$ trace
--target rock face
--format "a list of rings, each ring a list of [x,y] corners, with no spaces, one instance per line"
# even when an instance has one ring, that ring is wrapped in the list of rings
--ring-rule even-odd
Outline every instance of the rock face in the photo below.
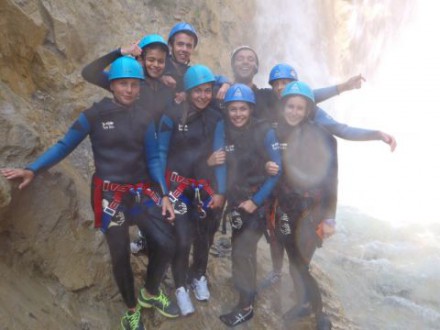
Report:
[[[183,20],[193,23],[199,32],[201,41],[196,53],[194,63],[202,61],[216,71],[229,75],[229,57],[231,49],[242,44],[252,44],[254,31],[252,27],[255,10],[254,0],[234,1],[153,0],[135,1],[127,0],[98,2],[90,0],[77,1],[59,0],[1,0],[0,5],[0,126],[0,167],[23,167],[59,138],[81,111],[103,96],[105,92],[84,82],[79,74],[83,66],[104,53],[140,38],[147,33],[159,33],[165,36],[175,22]],[[71,156],[59,165],[38,177],[32,185],[20,192],[15,185],[0,177],[0,329],[110,329],[117,325],[124,307],[113,281],[106,244],[101,234],[92,229],[92,215],[89,200],[89,180],[93,169],[88,142],[84,142]],[[230,280],[230,258],[215,258],[210,261],[211,288],[214,298],[209,304],[197,304],[198,314],[184,320],[168,321],[151,313],[143,313],[148,326],[160,329],[222,329],[218,315],[232,308],[235,299]],[[279,328],[277,309],[286,310],[280,299],[281,294],[265,293],[261,297],[256,316],[248,327],[254,329]],[[270,265],[266,242],[261,242],[262,264],[261,274],[267,273]],[[140,284],[147,260],[137,257],[132,263]],[[341,324],[347,324],[337,307],[332,307],[332,312]],[[304,329],[312,328],[311,324],[305,324]],[[289,283],[287,272],[284,277]]]

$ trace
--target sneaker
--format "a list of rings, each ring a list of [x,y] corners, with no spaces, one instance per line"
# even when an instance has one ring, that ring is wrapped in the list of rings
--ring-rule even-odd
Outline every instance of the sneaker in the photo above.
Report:
[[[253,317],[253,309],[252,306],[249,310],[241,309],[235,310],[228,314],[221,315],[219,318],[225,324],[230,327],[234,327],[249,320]]]
[[[145,290],[146,289],[142,288],[139,293],[138,300],[139,305],[145,308],[149,308],[153,307],[163,315],[170,318],[174,318],[179,316],[179,307],[173,302],[160,290],[160,294],[157,296],[147,298],[145,294]]]
[[[182,286],[177,289],[176,292],[177,303],[180,310],[181,315],[184,316],[194,313],[195,309],[190,298],[189,291]]]
[[[279,282],[280,282],[282,275],[280,272],[272,271],[261,281],[261,282],[258,288],[258,290],[263,290],[269,288]]]
[[[310,304],[306,304],[302,305],[297,305],[287,311],[283,316],[284,321],[288,321],[288,322],[307,317],[311,315],[312,313],[312,309]]]
[[[210,296],[210,293],[208,288],[208,284],[207,280],[205,276],[203,276],[198,280],[195,278],[193,279],[192,284],[192,288],[195,296],[197,300],[201,301],[205,301],[209,300]]]
[[[137,307],[135,312],[133,312],[127,311],[121,319],[121,329],[124,330],[145,330],[144,326],[142,322],[141,312],[139,307]]]
[[[324,313],[323,313],[316,317],[317,327],[318,330],[331,330],[332,326],[332,324],[329,317]]]

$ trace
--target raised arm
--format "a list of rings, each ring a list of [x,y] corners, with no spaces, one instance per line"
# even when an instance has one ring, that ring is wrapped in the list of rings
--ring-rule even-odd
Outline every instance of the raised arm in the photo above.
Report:
[[[315,102],[318,103],[322,102],[340,94],[344,92],[349,91],[354,89],[358,89],[362,87],[362,83],[366,80],[360,74],[350,78],[346,81],[340,84],[319,89],[314,90]]]
[[[347,140],[358,141],[380,140],[391,146],[389,147],[393,152],[397,145],[397,143],[394,137],[386,133],[376,130],[367,129],[352,127],[334,120],[333,118],[322,109],[318,107],[315,107],[315,112],[314,121],[333,135]]]
[[[88,82],[98,86],[110,92],[110,82],[108,79],[108,75],[105,69],[107,67],[118,58],[122,56],[121,49],[117,49],[95,60],[89,64],[84,67],[82,71],[82,77]]]

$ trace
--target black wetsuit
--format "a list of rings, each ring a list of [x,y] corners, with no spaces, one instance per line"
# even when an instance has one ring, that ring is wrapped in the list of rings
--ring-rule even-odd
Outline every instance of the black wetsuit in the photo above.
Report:
[[[105,98],[88,109],[84,111],[74,123],[63,139],[49,149],[33,163],[29,165],[27,169],[38,172],[56,164],[74,150],[88,135],[91,141],[96,172],[94,176],[101,180],[121,185],[155,182],[160,195],[168,193],[158,152],[154,122],[139,106],[123,107],[109,98]],[[137,198],[129,193],[122,194],[122,199],[112,216],[105,212],[105,207],[114,200],[115,192],[103,189],[101,206],[103,210],[102,218],[109,221],[103,221],[103,227],[110,251],[114,275],[121,294],[128,307],[133,309],[136,305],[133,276],[130,263],[129,236],[128,227],[134,223],[145,233],[151,247],[149,251],[150,258],[147,273],[145,279],[145,288],[152,294],[158,294],[159,285],[167,266],[174,253],[174,241],[171,225],[162,219],[160,207],[156,206],[148,196],[142,194]]]
[[[175,91],[180,92],[184,91],[183,78],[187,70],[190,66],[187,64],[177,63],[179,62],[174,61],[171,55],[167,55],[166,63],[164,73],[164,75],[169,76],[171,76],[176,82],[176,84]]]
[[[232,273],[235,286],[240,295],[238,307],[243,308],[253,304],[256,286],[256,252],[257,244],[266,227],[264,203],[274,188],[280,175],[270,177],[266,175],[264,165],[269,160],[276,162],[281,167],[281,157],[278,150],[278,143],[274,132],[270,127],[269,123],[255,119],[251,117],[249,122],[245,127],[235,128],[229,123],[220,123],[216,131],[222,131],[224,134],[216,134],[216,138],[223,138],[223,141],[215,141],[216,147],[223,144],[226,155],[226,165],[217,167],[218,182],[222,181],[223,171],[227,171],[226,188],[227,192],[228,210],[231,218],[232,232]],[[239,204],[247,200],[252,200],[257,207],[256,211],[250,214],[238,208]]]
[[[279,210],[276,225],[276,234],[283,243],[289,258],[290,272],[294,283],[298,305],[304,305],[310,302],[316,315],[322,314],[322,302],[319,287],[309,271],[310,261],[317,247],[321,246],[321,240],[316,232],[321,221],[327,219],[334,219],[336,210],[337,192],[337,146],[336,139],[322,128],[310,121],[306,121],[294,127],[290,126],[284,121],[278,125],[277,132],[283,156],[283,177],[278,186],[276,192],[279,203]]]
[[[315,105],[312,120],[331,134],[335,136],[354,141],[376,140],[380,140],[381,136],[379,131],[348,126],[335,120],[320,107]],[[271,122],[273,127],[276,128],[279,122],[283,121],[281,108],[281,102],[276,96],[272,89],[262,88],[258,88],[254,86],[253,89],[255,93],[257,101],[257,112],[259,117]],[[280,274],[282,269],[284,254],[284,249],[282,244],[275,235],[271,235],[270,241],[271,254],[273,265],[273,270]],[[336,86],[331,86],[325,88],[314,90],[315,99],[317,103],[324,101],[339,94]],[[273,234],[273,228],[268,228],[270,234]]]
[[[158,135],[160,152],[163,164],[166,164],[167,171],[173,173],[172,179],[178,176],[198,181],[203,180],[209,181],[214,190],[213,177],[213,169],[207,165],[207,160],[213,151],[213,143],[215,127],[221,119],[219,112],[209,107],[201,111],[193,108],[185,101],[182,105],[174,105],[168,108],[160,123]],[[206,207],[210,198],[205,186],[193,187],[189,184],[178,198],[175,205],[176,213],[175,227],[177,240],[177,247],[173,265],[173,271],[176,287],[185,286],[189,271],[191,277],[199,279],[206,273],[209,249],[212,244],[213,237],[218,228],[220,218],[216,215],[216,211]],[[192,242],[194,244],[193,255],[193,261],[190,272],[188,268],[189,255]],[[175,181],[171,180],[170,189],[172,194],[180,184]],[[197,189],[204,206],[198,207]],[[206,217],[201,217],[202,212],[206,212]]]

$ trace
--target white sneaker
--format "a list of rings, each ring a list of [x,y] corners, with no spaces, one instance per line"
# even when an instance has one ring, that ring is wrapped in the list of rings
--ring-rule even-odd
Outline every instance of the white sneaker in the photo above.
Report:
[[[185,316],[194,313],[195,309],[190,298],[188,290],[187,290],[182,286],[177,289],[175,295],[176,293],[177,303],[178,305],[182,316]]]
[[[210,296],[210,293],[208,288],[208,284],[207,280],[205,276],[202,276],[199,281],[195,278],[194,277],[192,284],[192,288],[195,296],[197,300],[201,301],[205,301],[209,300]]]

